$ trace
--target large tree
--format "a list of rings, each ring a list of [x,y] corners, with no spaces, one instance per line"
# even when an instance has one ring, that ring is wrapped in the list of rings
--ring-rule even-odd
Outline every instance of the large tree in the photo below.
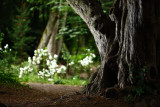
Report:
[[[110,10],[109,16],[105,15],[102,9],[101,4],[98,0],[66,0],[70,5],[76,12],[85,22],[88,26],[93,35],[101,57],[101,65],[97,72],[92,75],[88,84],[84,89],[84,93],[89,94],[100,92],[102,92],[108,88],[113,87],[117,84],[116,86],[120,89],[124,89],[129,86],[136,86],[141,80],[141,84],[145,84],[155,88],[153,89],[158,89],[159,82],[160,60],[160,29],[159,31],[160,25],[160,0],[115,0],[113,6]]]

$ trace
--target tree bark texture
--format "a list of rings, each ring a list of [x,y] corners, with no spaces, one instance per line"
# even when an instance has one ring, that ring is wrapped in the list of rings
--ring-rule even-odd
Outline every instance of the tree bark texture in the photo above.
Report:
[[[59,20],[58,16],[59,12],[57,11],[52,12],[51,10],[49,17],[48,22],[44,31],[42,37],[38,46],[38,49],[41,49],[47,47],[47,46],[52,35],[54,29],[57,23],[58,18]]]
[[[160,68],[160,30],[159,32],[160,25],[160,0],[115,0],[113,6],[110,10],[109,18],[104,14],[100,2],[97,0],[66,0],[70,5],[81,17],[85,21],[93,35],[101,57],[101,65],[97,72],[92,75],[88,84],[84,89],[84,93],[89,94],[100,92],[111,86],[112,88],[116,83],[121,90],[128,86],[132,85],[136,85],[138,80],[135,79],[137,75],[145,78],[145,82],[152,85],[153,87],[157,88],[158,85],[160,85],[158,81],[160,74],[159,72]],[[139,69],[144,68],[142,67],[147,66],[147,72],[140,73]]]
[[[56,37],[58,32],[59,22],[59,20],[61,19],[57,18],[56,22],[52,31],[52,34],[50,38],[47,46],[48,52],[50,54],[52,55],[50,56],[54,56],[55,53],[56,55]]]
[[[63,35],[58,41],[57,45],[58,43],[57,47],[57,51],[56,53],[59,57],[62,47],[63,39]],[[68,11],[65,11],[64,15],[63,16],[63,20],[62,18],[63,21],[61,25],[61,28],[64,28],[66,25],[66,23]]]

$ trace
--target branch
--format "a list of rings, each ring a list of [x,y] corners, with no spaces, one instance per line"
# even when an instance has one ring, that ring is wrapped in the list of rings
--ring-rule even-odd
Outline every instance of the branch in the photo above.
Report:
[[[101,4],[98,0],[66,0],[74,10],[85,22],[88,26],[94,37],[101,56],[105,54],[107,51],[107,42],[109,43],[110,41],[108,42],[109,37],[112,38],[114,38],[110,36],[114,36],[114,24],[110,19],[110,18],[106,16],[102,9]]]

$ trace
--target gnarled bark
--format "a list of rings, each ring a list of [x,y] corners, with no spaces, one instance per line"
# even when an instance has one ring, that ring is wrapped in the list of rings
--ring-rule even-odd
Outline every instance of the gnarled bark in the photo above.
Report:
[[[101,65],[97,72],[91,76],[90,81],[84,90],[84,93],[89,94],[99,92],[101,92],[107,88],[112,87],[116,84],[118,84],[118,87],[122,89],[130,85],[136,85],[138,80],[136,80],[136,76],[140,76],[144,78],[144,82],[151,85],[155,87],[157,86],[155,81],[160,80],[158,79],[160,67],[160,41],[159,43],[160,37],[160,31],[158,30],[160,27],[160,10],[159,6],[160,2],[159,0],[115,0],[113,7],[111,8],[109,18],[104,14],[99,1],[97,0],[66,0],[71,6],[81,17],[85,21],[93,35],[99,51],[101,58]],[[143,66],[147,66],[148,73],[139,71]]]

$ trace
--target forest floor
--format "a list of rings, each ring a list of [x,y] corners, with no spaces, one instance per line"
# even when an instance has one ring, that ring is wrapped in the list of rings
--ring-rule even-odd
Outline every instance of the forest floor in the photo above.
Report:
[[[101,96],[96,96],[82,95],[75,93],[83,88],[79,86],[59,85],[44,84],[36,83],[28,83],[29,87],[23,87],[19,88],[9,87],[2,85],[0,85],[0,107],[6,107],[3,105],[6,105],[8,107],[133,107],[134,103],[133,102],[129,102],[123,101],[125,100],[121,98],[117,99],[106,99],[105,97]],[[135,107],[154,107],[154,101],[152,105],[144,106],[144,102],[140,103],[136,103],[139,104]],[[141,105],[142,103],[143,105],[143,106]]]

